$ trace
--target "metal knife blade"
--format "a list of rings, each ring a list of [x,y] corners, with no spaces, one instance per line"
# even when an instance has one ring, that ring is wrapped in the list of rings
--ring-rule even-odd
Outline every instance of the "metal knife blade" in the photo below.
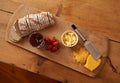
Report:
[[[85,41],[84,44],[85,47],[88,51],[95,59],[99,59],[101,56],[101,55],[97,49],[95,47],[92,42],[88,41]]]
[[[77,28],[74,24],[72,26],[73,30],[77,33],[79,37],[83,40],[84,44],[85,47],[88,51],[93,57],[93,58],[97,60],[98,59],[102,56],[101,55],[97,49],[97,47],[96,49],[92,42],[88,41]]]

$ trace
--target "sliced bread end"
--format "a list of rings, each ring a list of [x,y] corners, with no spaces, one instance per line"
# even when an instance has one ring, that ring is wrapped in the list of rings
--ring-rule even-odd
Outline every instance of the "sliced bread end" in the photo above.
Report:
[[[9,37],[11,40],[11,41],[16,42],[20,41],[22,37],[17,33],[13,27],[11,27]]]

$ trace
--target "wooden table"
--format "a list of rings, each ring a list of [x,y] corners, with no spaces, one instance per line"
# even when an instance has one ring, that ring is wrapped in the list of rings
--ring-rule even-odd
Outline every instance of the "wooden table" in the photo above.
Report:
[[[60,0],[19,0],[21,1],[15,0],[0,0],[0,49],[0,60],[1,64],[6,63],[13,66],[13,65],[19,68],[35,73],[46,76],[53,79],[68,83],[78,83],[82,82],[86,83],[91,82],[104,83],[108,82],[109,83],[119,83],[120,81],[120,52],[119,54],[120,48],[120,1],[118,0],[63,0],[62,5],[63,3],[63,9],[61,17],[78,25],[92,31],[97,33],[108,37],[109,39],[110,44],[109,55],[108,60],[101,72],[94,78],[89,77],[75,71],[53,62],[34,54],[17,47],[12,45],[5,41],[4,36],[5,38],[5,33],[8,21],[14,12],[21,4],[25,4],[34,7],[41,9],[39,10],[44,10],[49,11],[53,13],[56,13]]]

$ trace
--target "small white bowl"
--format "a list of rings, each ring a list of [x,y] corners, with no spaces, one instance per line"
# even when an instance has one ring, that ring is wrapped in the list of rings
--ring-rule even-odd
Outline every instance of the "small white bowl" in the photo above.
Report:
[[[62,44],[67,47],[71,47],[75,46],[78,42],[78,36],[75,32],[71,30],[68,30],[64,32],[63,33],[61,37]],[[67,35],[69,33],[68,37],[69,36],[70,38],[70,33],[74,33],[73,34],[75,37],[75,42],[73,43],[69,41],[71,44],[72,45],[67,45],[64,40],[65,35]],[[72,40],[72,37],[71,38]],[[68,38],[68,40],[69,40],[69,39]],[[67,42],[68,42],[68,41],[67,40]]]

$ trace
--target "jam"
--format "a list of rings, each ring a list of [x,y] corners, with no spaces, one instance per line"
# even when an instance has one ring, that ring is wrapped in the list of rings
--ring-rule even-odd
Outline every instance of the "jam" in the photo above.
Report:
[[[42,34],[41,34],[38,32],[33,32],[30,36],[30,41],[29,39],[30,44],[34,47],[40,48],[44,46],[45,44],[44,38],[43,38]]]

